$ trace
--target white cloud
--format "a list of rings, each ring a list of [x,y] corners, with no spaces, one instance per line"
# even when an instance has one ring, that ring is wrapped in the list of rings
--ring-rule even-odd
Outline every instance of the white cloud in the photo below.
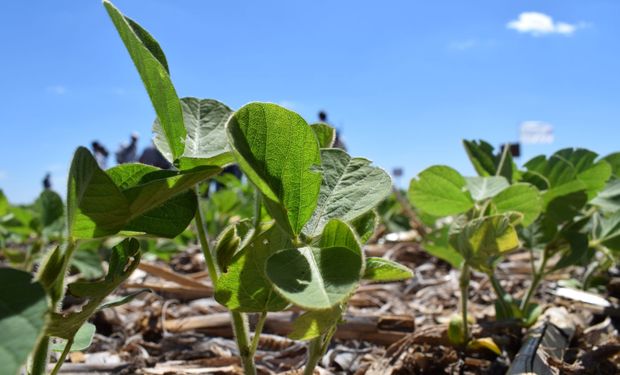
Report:
[[[58,95],[63,95],[67,93],[67,89],[65,86],[61,85],[55,85],[51,86],[48,86],[46,89],[47,92]]]
[[[573,34],[576,30],[585,26],[585,23],[570,24],[570,23],[554,21],[552,17],[543,13],[535,12],[524,12],[519,15],[517,20],[510,21],[507,25],[507,28],[516,30],[521,33],[528,33],[534,36],[539,36],[551,34],[558,34],[568,36]]]
[[[475,39],[467,39],[469,40],[457,41],[453,42],[449,44],[448,48],[452,50],[462,51],[470,49],[475,47],[480,43]]]

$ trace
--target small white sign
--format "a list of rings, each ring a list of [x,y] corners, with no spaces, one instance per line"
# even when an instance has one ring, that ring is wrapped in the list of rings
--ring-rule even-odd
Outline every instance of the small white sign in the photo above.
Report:
[[[553,125],[540,121],[526,121],[521,124],[520,131],[520,142],[523,144],[550,144],[554,142]]]

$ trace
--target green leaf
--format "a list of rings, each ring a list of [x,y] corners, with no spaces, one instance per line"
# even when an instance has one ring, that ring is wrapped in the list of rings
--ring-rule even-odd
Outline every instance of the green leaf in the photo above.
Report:
[[[363,255],[355,234],[347,224],[338,220],[332,220],[326,225],[318,247],[310,247],[292,248],[279,251],[269,257],[266,267],[266,275],[274,286],[277,292],[292,303],[308,310],[317,310],[328,309],[345,300],[352,294],[358,285],[363,271]]]
[[[488,216],[462,223],[458,221],[452,226],[450,236],[450,243],[464,258],[470,265],[483,271],[488,271],[494,256],[495,257],[507,252],[517,249],[520,245],[517,233],[513,225],[513,220],[512,215],[506,214],[500,215]]]
[[[587,255],[588,249],[588,236],[582,233],[575,232],[571,232],[563,235],[568,246],[563,246],[563,253],[561,258],[554,266],[551,271],[555,271],[570,266],[579,264],[583,258]]]
[[[39,214],[42,227],[47,227],[55,223],[59,219],[61,218],[64,212],[64,205],[61,197],[52,190],[46,189],[38,197],[34,205],[36,210]]]
[[[223,103],[212,99],[201,99],[190,97],[181,99],[185,127],[187,134],[184,151],[179,161],[181,169],[190,169],[202,165],[222,166],[233,161],[233,159],[226,134],[225,125],[233,111]],[[155,135],[155,142],[158,148],[170,163],[174,162],[173,154],[169,147],[159,119],[156,119],[153,125],[153,131]]]
[[[321,154],[323,177],[317,206],[311,218],[304,228],[304,234],[310,237],[315,237],[321,234],[325,226],[331,219],[336,218],[346,222],[350,222],[363,215],[376,206],[390,194],[392,187],[391,179],[387,173],[380,168],[371,166],[369,160],[362,158],[351,158],[345,151],[338,149],[322,149]]]
[[[353,228],[360,239],[360,243],[364,244],[367,243],[374,233],[376,225],[378,224],[379,218],[375,211],[371,210],[365,214],[355,219],[350,223]]]
[[[8,200],[2,190],[0,188],[0,216],[3,216],[7,214],[10,206]]]
[[[463,261],[462,255],[452,248],[448,246],[441,246],[429,243],[426,243],[423,248],[427,252],[433,256],[443,260],[447,262],[454,268],[459,269]]]
[[[581,210],[587,202],[587,196],[585,191],[581,190],[573,193],[558,196],[548,203],[546,211],[546,217],[558,224],[559,224],[573,220],[576,216],[580,214]]]
[[[44,288],[37,282],[33,282],[30,273],[8,268],[0,268],[0,332],[2,332],[2,340],[0,340],[0,362],[2,366],[2,372],[9,375],[17,374],[19,370],[25,363],[40,336],[46,322],[45,314],[49,311]]]
[[[343,312],[341,307],[339,305],[327,310],[312,311],[306,312],[298,317],[293,323],[292,328],[292,332],[287,336],[291,339],[296,340],[310,340],[318,337],[326,333],[339,322]]]
[[[593,234],[596,241],[614,251],[620,251],[620,212],[616,212],[606,217],[598,215],[596,215],[593,221]]]
[[[321,183],[319,146],[313,131],[299,115],[275,104],[263,103],[250,103],[238,110],[231,118],[227,125],[229,140],[233,147],[236,158],[242,170],[265,197],[265,204],[271,216],[288,232],[296,236],[310,218],[316,206]]]
[[[365,273],[364,274],[363,279],[373,281],[397,281],[404,280],[414,277],[413,272],[405,266],[393,261],[383,258],[371,257],[366,259]]]
[[[591,200],[591,204],[598,206],[603,210],[607,212],[615,212],[620,210],[620,179],[614,179],[609,182],[603,190],[599,192],[595,198]]]
[[[543,208],[543,202],[539,191],[535,186],[525,183],[519,183],[511,186],[504,190],[494,197],[491,201],[495,207],[496,213],[501,214],[511,212],[518,212],[523,214],[523,218],[522,225],[526,227],[533,223],[540,214]]]
[[[150,210],[131,220],[124,226],[122,234],[129,233],[144,233],[165,238],[174,238],[185,230],[193,219],[195,215],[198,204],[196,195],[193,191],[189,190],[168,200],[161,205]]]
[[[130,302],[134,299],[139,295],[143,293],[152,293],[152,290],[148,288],[143,288],[132,292],[126,295],[101,304],[96,310],[101,310],[114,307],[123,305]]]
[[[465,179],[455,170],[446,166],[432,166],[419,174],[419,180],[413,179],[410,184],[409,191],[409,199],[412,205],[434,216],[445,216],[458,214],[467,211],[472,208],[474,204],[469,193],[464,190],[466,183]]]
[[[167,64],[163,52],[154,38],[135,22],[126,17],[108,1],[104,0],[104,5],[138,71],[161,123],[162,135],[166,140],[174,160],[180,157],[184,151],[184,144],[186,137],[186,132],[183,121],[183,114],[180,102],[170,78]]]
[[[99,254],[99,248],[101,244],[98,240],[91,242],[86,242],[82,243],[78,246],[71,259],[71,265],[77,268],[80,273],[81,278],[90,280],[102,277],[105,273],[101,264],[102,260]]]
[[[137,267],[140,262],[140,246],[138,241],[132,237],[124,240],[113,248],[109,263],[109,269],[105,279],[97,281],[79,281],[69,284],[68,289],[70,294],[77,297],[88,299],[88,302],[82,306],[80,311],[67,313],[56,313],[52,314],[50,323],[47,327],[46,334],[52,336],[67,339],[71,339],[88,319],[100,306],[106,297],[110,294],[123,282],[130,276]]]
[[[497,171],[503,155],[500,151],[495,155],[493,146],[483,140],[475,141],[471,141],[463,140],[463,144],[469,158],[478,174],[482,177],[499,175],[505,177],[508,182],[512,182],[515,167],[512,159],[512,155],[508,153],[502,165],[502,169],[498,175]]]
[[[129,214],[129,204],[127,199],[107,174],[100,169],[96,161],[86,148],[81,147],[76,150],[69,173],[67,200],[67,218],[69,233],[73,238],[92,238],[115,234],[122,228]]]
[[[221,275],[218,281],[215,293],[215,299],[230,310],[245,312],[279,311],[284,309],[289,303],[277,294],[266,277],[265,270],[267,259],[278,250],[292,247],[290,239],[277,225],[273,225],[256,237],[237,252],[228,266],[226,272]]]
[[[612,173],[615,178],[620,178],[620,152],[616,152],[608,155],[602,158],[602,160],[604,160],[609,164],[612,169]]]
[[[230,225],[222,231],[216,242],[214,252],[216,255],[217,262],[220,270],[226,273],[227,268],[231,261],[241,242],[241,238],[237,234],[236,225]]]
[[[163,237],[172,238],[185,230],[193,218],[197,207],[196,195],[191,191],[186,191],[197,183],[219,172],[220,168],[209,166],[203,166],[181,172],[164,170],[155,167],[134,163],[128,163],[111,168],[106,172],[122,190],[130,205],[130,214],[123,228],[126,231],[141,232]]]
[[[335,140],[336,134],[336,130],[332,127],[327,124],[323,123],[316,123],[310,125],[315,134],[316,137],[319,143],[320,148],[331,148]]]
[[[76,333],[70,350],[72,352],[85,350],[91,345],[96,329],[95,325],[87,322],[86,321],[79,329]],[[67,340],[61,339],[57,342],[52,344],[50,347],[51,350],[57,352],[62,352],[67,344]]]
[[[481,201],[495,196],[506,189],[510,186],[508,182],[504,177],[498,176],[492,176],[490,177],[470,177],[466,178],[466,186],[472,197],[476,201]]]

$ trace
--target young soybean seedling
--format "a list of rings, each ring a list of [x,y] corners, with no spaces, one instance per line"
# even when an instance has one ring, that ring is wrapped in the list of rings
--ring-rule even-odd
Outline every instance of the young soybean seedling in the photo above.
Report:
[[[174,166],[187,174],[199,166],[221,166],[235,160],[257,191],[251,230],[241,223],[225,229],[219,236],[213,252],[206,235],[204,218],[200,209],[196,210],[195,220],[200,241],[218,301],[231,310],[231,319],[244,370],[249,374],[256,373],[253,356],[268,312],[284,310],[293,303],[309,311],[296,322],[292,337],[312,340],[306,372],[311,373],[330,340],[348,299],[364,276],[372,280],[396,280],[411,277],[411,272],[404,267],[384,259],[365,258],[361,250],[362,241],[366,241],[374,229],[375,215],[372,210],[391,190],[391,181],[387,174],[364,158],[352,158],[342,150],[330,149],[334,139],[334,130],[325,124],[308,125],[299,115],[274,104],[251,103],[234,112],[215,100],[179,99],[170,79],[166,59],[157,42],[135,22],[124,16],[108,2],[103,2],[140,74],[158,116],[154,126],[156,145]],[[247,313],[258,313],[260,317],[251,342],[247,321]],[[263,221],[262,209],[263,205],[272,221]]]

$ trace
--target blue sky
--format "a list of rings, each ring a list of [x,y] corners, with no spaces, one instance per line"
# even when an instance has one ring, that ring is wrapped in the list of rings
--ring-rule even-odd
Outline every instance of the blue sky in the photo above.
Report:
[[[519,125],[525,121],[542,121],[554,126],[553,144],[524,146],[522,160],[568,146],[582,146],[603,154],[619,150],[620,100],[620,44],[616,41],[620,33],[620,2],[613,0],[453,1],[226,1],[116,0],[115,5],[150,31],[164,48],[178,95],[219,99],[235,109],[250,101],[268,101],[283,104],[313,122],[319,109],[327,110],[331,123],[340,129],[352,155],[367,157],[388,170],[400,165],[406,171],[402,184],[431,164],[449,164],[468,174],[473,174],[459,140],[483,137],[494,144],[519,140]],[[0,150],[0,186],[13,203],[30,202],[39,192],[44,174],[51,171],[55,190],[63,191],[73,149],[97,139],[112,151],[134,131],[141,133],[140,148],[148,145],[154,114],[134,66],[99,1],[5,1],[0,4],[0,42],[4,51],[1,66],[2,139]]]

